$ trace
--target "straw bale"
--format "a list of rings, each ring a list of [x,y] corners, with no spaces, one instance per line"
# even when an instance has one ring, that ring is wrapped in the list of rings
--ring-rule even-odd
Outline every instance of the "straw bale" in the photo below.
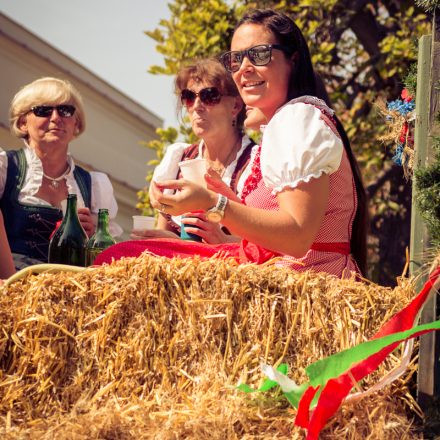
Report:
[[[63,439],[175,439],[186,438],[239,439],[301,439],[305,432],[293,426],[294,411],[278,391],[247,396],[234,388],[241,381],[257,387],[263,378],[259,366],[262,361],[274,365],[289,363],[289,376],[299,383],[305,381],[304,367],[312,362],[365,340],[414,296],[412,283],[405,279],[394,289],[348,280],[340,280],[326,274],[298,273],[272,266],[238,265],[231,261],[188,259],[166,259],[145,254],[136,259],[127,258],[107,266],[91,268],[79,273],[46,273],[30,276],[0,289],[0,434],[2,438]],[[326,428],[322,438],[377,438],[398,439],[417,438],[412,421],[417,409],[406,385],[414,370],[414,365],[403,379],[355,404],[345,405]],[[398,351],[359,386],[367,387],[397,364],[400,355]]]

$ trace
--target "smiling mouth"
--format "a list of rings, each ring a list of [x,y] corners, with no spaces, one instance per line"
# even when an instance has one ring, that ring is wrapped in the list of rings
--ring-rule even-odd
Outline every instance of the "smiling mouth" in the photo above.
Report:
[[[244,88],[247,88],[252,87],[259,86],[265,83],[263,82],[265,81],[249,81],[242,84],[243,89]]]

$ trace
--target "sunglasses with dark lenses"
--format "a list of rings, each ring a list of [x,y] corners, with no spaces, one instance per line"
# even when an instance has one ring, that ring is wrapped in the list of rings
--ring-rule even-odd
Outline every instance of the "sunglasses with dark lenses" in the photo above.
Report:
[[[60,105],[56,106],[35,106],[31,108],[31,110],[35,116],[40,117],[50,117],[55,109],[56,109],[59,116],[67,118],[67,117],[71,117],[74,115],[76,108],[72,105]]]
[[[281,50],[287,54],[291,54],[292,50],[285,46],[277,44],[267,44],[263,45],[259,45],[240,51],[230,51],[221,55],[220,60],[228,72],[235,72],[239,70],[245,56],[246,56],[253,65],[258,66],[262,66],[266,65],[271,61],[272,49]]]
[[[206,105],[214,105],[219,103],[221,99],[222,95],[219,90],[215,87],[208,87],[202,89],[197,93],[189,89],[182,90],[181,95],[181,101],[183,105],[187,107],[191,107],[194,103],[197,97],[199,97],[202,103]]]

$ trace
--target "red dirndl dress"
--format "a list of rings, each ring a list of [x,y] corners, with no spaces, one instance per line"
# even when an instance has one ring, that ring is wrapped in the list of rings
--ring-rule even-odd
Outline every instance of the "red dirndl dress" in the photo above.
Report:
[[[288,267],[298,271],[303,271],[312,269],[317,272],[326,272],[340,277],[349,276],[352,272],[360,273],[356,263],[350,252],[350,242],[353,222],[357,207],[356,189],[348,158],[344,149],[340,166],[338,170],[329,176],[329,197],[324,218],[315,240],[308,252],[301,258],[297,258],[284,254],[275,264]],[[270,189],[266,187],[262,178],[259,163],[259,151],[253,162],[253,171],[251,175],[253,180],[243,193],[246,205],[268,210],[280,210],[277,199]]]

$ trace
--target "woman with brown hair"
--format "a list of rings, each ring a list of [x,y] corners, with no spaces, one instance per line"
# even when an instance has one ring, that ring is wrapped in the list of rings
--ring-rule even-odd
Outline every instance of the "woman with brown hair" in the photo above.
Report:
[[[179,142],[169,146],[163,159],[154,171],[153,180],[157,182],[181,177],[179,162],[197,158],[205,159],[209,171],[231,188],[230,197],[234,197],[234,192],[240,196],[245,181],[249,174],[250,170],[246,173],[246,166],[249,162],[254,143],[243,132],[243,120],[245,116],[245,109],[235,84],[229,74],[216,59],[204,59],[185,66],[178,73],[175,80],[175,92],[179,99],[179,110],[185,109],[190,120],[193,132],[201,141],[191,145]],[[160,212],[156,230],[133,231],[132,238],[146,238],[175,237],[180,234],[181,222],[185,223],[185,231],[201,238],[205,243],[219,243],[239,241],[238,237],[232,236],[218,224],[207,221],[204,212],[193,212],[189,216],[172,216]],[[151,202],[155,202],[154,194],[150,192]]]

